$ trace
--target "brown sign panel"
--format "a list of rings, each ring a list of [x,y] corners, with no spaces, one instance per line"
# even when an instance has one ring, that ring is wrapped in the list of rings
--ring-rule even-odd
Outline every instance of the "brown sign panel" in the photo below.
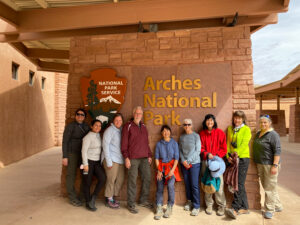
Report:
[[[166,124],[171,125],[173,131],[173,135],[179,135],[181,130],[183,119],[188,118],[193,119],[193,129],[199,132],[203,120],[206,114],[213,114],[217,117],[218,127],[224,130],[231,124],[232,110],[232,77],[231,68],[229,63],[220,63],[216,64],[193,64],[171,65],[149,66],[137,66],[132,68],[132,92],[135,95],[131,97],[133,106],[140,105],[144,107],[144,121],[148,128],[150,135],[158,135],[162,124]]]
[[[85,107],[93,119],[99,119],[102,123],[104,127],[107,125],[112,118],[114,114],[120,110],[122,105],[124,102],[124,98],[126,91],[127,82],[126,78],[117,77],[117,72],[113,69],[107,68],[103,68],[92,71],[90,78],[86,77],[82,77],[80,81],[82,98],[84,103]]]

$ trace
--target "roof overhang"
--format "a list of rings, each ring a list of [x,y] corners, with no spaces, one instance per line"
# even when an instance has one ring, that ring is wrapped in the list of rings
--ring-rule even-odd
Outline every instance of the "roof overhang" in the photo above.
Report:
[[[256,99],[260,99],[265,100],[275,99],[279,96],[282,98],[292,98],[296,97],[296,90],[300,88],[300,65],[298,65],[293,71],[280,80],[266,85],[260,86],[255,88],[255,93]]]
[[[59,1],[61,5],[52,5],[54,1],[46,0],[13,0],[1,0],[0,7],[0,42],[5,42],[14,45],[25,45],[22,48],[24,56],[39,58],[47,57],[54,59],[58,62],[61,55],[66,56],[65,49],[59,49],[54,46],[48,47],[47,42],[49,39],[68,38],[76,36],[109,34],[128,33],[137,33],[140,21],[146,26],[150,24],[157,24],[159,31],[197,28],[208,27],[225,27],[232,22],[234,15],[238,12],[239,16],[237,26],[249,26],[251,31],[254,32],[269,24],[275,24],[278,20],[277,14],[288,11],[289,0],[221,0],[171,0],[117,1],[118,0],[71,1],[63,0]],[[58,52],[52,51],[43,51],[39,50],[29,51],[30,46],[25,42],[38,41],[49,50],[59,50]]]

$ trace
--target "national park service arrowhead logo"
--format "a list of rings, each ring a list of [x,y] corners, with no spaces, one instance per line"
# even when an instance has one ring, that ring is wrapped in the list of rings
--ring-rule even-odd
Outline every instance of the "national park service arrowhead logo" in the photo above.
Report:
[[[124,98],[126,91],[127,82],[126,78],[117,77],[117,74],[115,70],[108,68],[103,68],[92,71],[90,78],[86,77],[82,77],[80,81],[81,89],[82,96],[85,107],[93,119],[99,119],[102,123],[102,127],[106,127],[109,122],[113,118],[114,114],[118,112],[124,102]]]

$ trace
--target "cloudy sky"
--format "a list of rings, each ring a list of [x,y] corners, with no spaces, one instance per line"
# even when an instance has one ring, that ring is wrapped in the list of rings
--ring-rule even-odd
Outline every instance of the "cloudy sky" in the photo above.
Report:
[[[281,79],[295,67],[300,63],[300,0],[291,0],[289,6],[289,12],[278,14],[278,23],[274,25],[269,25],[251,35],[252,42],[252,46],[254,70],[254,84],[266,84]]]

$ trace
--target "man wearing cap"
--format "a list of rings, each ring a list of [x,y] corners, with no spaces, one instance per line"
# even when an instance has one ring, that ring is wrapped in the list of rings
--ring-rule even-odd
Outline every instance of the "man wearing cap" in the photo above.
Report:
[[[216,161],[224,163],[222,158],[226,155],[227,152],[226,137],[225,133],[217,127],[217,123],[214,115],[210,114],[207,114],[204,119],[202,125],[204,129],[200,132],[201,146],[201,158],[205,161],[211,162]],[[224,190],[223,174],[215,170],[215,175],[217,174],[220,179],[220,185],[219,189],[215,194],[215,200],[218,206],[217,215],[222,217],[225,213],[226,202]],[[212,194],[206,193],[205,194],[206,211],[205,209],[206,214],[211,215],[213,207],[213,201]],[[207,163],[203,161],[201,172],[203,177],[207,166]]]

